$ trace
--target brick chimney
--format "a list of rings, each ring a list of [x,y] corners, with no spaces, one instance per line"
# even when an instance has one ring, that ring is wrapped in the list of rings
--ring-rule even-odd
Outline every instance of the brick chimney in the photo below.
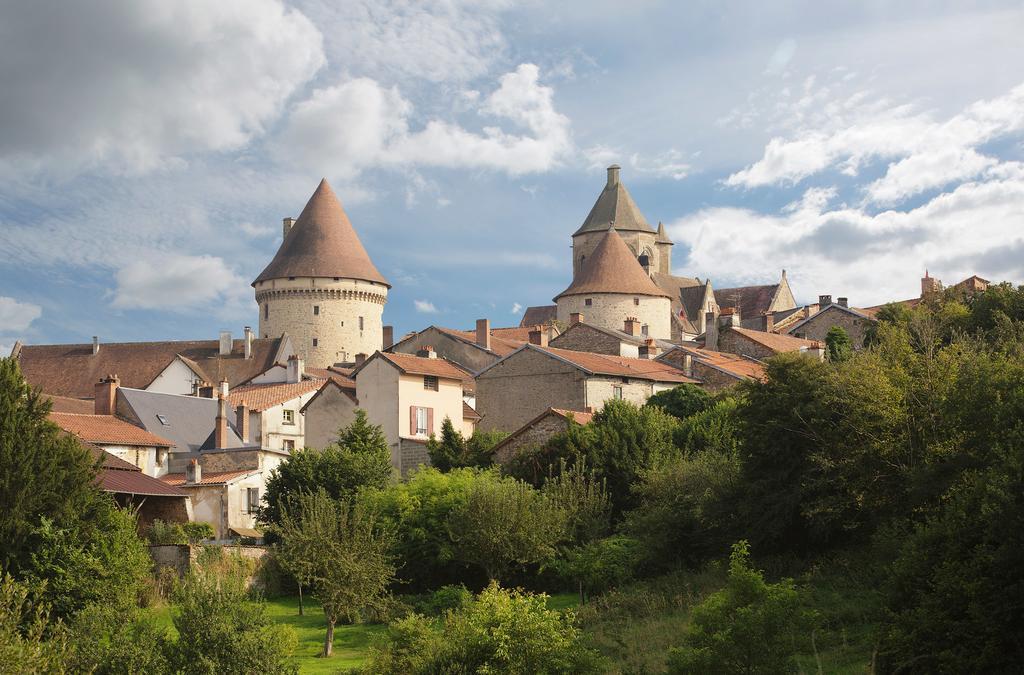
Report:
[[[705,348],[711,350],[717,351],[718,347],[718,318],[714,312],[706,312],[705,317]]]
[[[393,326],[385,325],[382,331],[382,350],[388,350],[394,343],[394,330]]]
[[[774,312],[769,311],[762,314],[762,330],[769,333],[774,331]]]
[[[429,345],[423,345],[425,346],[420,346],[415,355],[422,358],[429,358],[433,359],[438,357],[435,350],[433,346]]]
[[[218,411],[215,420],[214,445],[216,449],[223,449],[227,447],[228,431],[227,406],[227,399],[223,397],[218,397]]]
[[[202,479],[202,467],[194,457],[186,466],[185,473],[185,480],[186,484],[191,485],[199,484]]]
[[[219,356],[224,357],[230,355],[232,350],[232,340],[230,331],[220,331],[219,338]]]
[[[620,176],[619,178],[620,171],[620,165],[613,164],[607,168],[607,188],[611,188],[619,184]]]
[[[536,326],[534,329],[530,330],[528,335],[530,343],[539,346],[544,347],[548,347],[548,333],[540,326]]]
[[[244,359],[252,359],[253,338],[254,338],[253,332],[250,326],[244,326]]]
[[[846,297],[838,297],[837,300],[837,304],[841,307],[847,308],[848,306],[848,298]]]
[[[287,367],[286,382],[292,384],[297,383],[302,381],[304,374],[304,360],[294,354],[288,358]]]
[[[250,418],[249,409],[244,402],[236,407],[236,429],[243,443],[249,444],[250,440]]]
[[[94,414],[99,415],[113,415],[116,408],[116,397],[120,382],[119,377],[115,374],[111,374],[100,380],[94,387]]]
[[[735,327],[739,327],[741,323],[741,319],[739,309],[735,307],[726,307],[721,310],[720,320],[721,326]]]
[[[832,299],[831,295],[819,295],[818,303],[819,307],[819,311],[824,310],[828,306],[832,304]]]
[[[624,322],[624,332],[632,336],[639,336],[641,333],[641,325],[639,321],[636,317],[627,317]]]
[[[654,359],[660,354],[660,350],[654,338],[648,338],[639,348],[639,358],[644,359]]]
[[[92,336],[92,354],[94,355],[98,354],[100,347],[98,336]]]
[[[584,314],[576,312],[570,314],[570,326],[582,323],[584,323]]]
[[[295,219],[290,217],[283,218],[282,238],[286,237],[294,225],[295,223]]]
[[[491,336],[489,319],[484,318],[476,320],[476,336],[475,340],[476,344],[485,349],[491,350]]]

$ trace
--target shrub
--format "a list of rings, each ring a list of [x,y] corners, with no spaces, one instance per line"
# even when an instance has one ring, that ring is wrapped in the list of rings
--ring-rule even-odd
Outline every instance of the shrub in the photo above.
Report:
[[[683,420],[691,416],[702,412],[713,405],[713,399],[703,388],[690,384],[683,384],[671,389],[655,393],[648,399],[645,405],[659,407],[665,412],[677,418]]]
[[[98,675],[121,673],[171,673],[170,659],[174,646],[166,628],[159,625],[152,615],[133,609],[124,610],[100,604],[88,606],[77,615],[70,627],[69,641],[72,646],[67,664],[70,672],[86,672]]]
[[[0,573],[0,673],[41,673],[62,672],[64,668],[65,642],[63,636],[59,633],[49,640],[45,639],[48,629],[48,610],[43,604],[33,601],[28,587],[18,582],[6,573]]]
[[[441,615],[447,611],[460,609],[473,599],[473,594],[462,584],[444,586],[428,594],[414,598],[413,605],[416,612],[430,616],[436,616]]]
[[[610,590],[631,580],[635,573],[639,557],[639,543],[634,539],[621,535],[615,535],[607,538],[598,540],[569,551],[561,565],[564,576],[573,581],[579,589],[581,601],[585,601],[587,596]]]
[[[171,523],[156,519],[151,524],[146,534],[148,541],[154,545],[172,545],[195,544],[214,538],[215,532],[211,524],[204,522]]]
[[[215,534],[214,528],[211,523],[198,521],[200,522],[186,522],[181,525],[188,543],[194,544],[206,540],[210,540],[214,538]]]

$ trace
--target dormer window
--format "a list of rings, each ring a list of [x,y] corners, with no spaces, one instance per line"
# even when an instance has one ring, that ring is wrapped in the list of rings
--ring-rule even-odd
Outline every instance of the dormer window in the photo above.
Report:
[[[650,265],[650,261],[648,255],[644,254],[638,257],[639,264],[643,267],[647,267]]]
[[[169,421],[166,416],[165,416],[161,414],[157,414],[156,416],[161,425],[165,426],[169,426],[170,425]]]

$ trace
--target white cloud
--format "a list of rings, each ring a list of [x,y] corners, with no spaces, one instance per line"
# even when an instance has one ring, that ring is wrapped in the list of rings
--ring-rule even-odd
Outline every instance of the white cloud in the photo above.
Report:
[[[582,154],[585,161],[590,169],[602,169],[615,162],[629,168],[631,175],[641,174],[661,178],[670,178],[674,180],[681,180],[687,176],[693,167],[683,159],[683,153],[673,147],[669,149],[652,156],[648,156],[640,153],[630,153],[602,144],[583,149]]]
[[[572,148],[569,120],[554,108],[554,89],[539,83],[539,69],[534,64],[522,64],[516,70],[501,77],[498,88],[477,104],[476,111],[481,117],[502,120],[528,133],[519,133],[488,125],[479,133],[454,123],[437,119],[428,120],[420,130],[411,130],[409,121],[414,109],[396,87],[386,88],[370,78],[357,78],[314,91],[311,97],[297,104],[283,133],[275,144],[275,152],[281,159],[307,166],[315,166],[332,175],[350,178],[367,168],[438,167],[492,169],[515,175],[546,171],[556,166]]]
[[[40,306],[30,303],[20,302],[11,297],[0,296],[0,333],[18,333],[24,331],[37,319],[41,316],[42,312]]]
[[[242,222],[237,226],[240,231],[247,236],[255,239],[266,238],[276,235],[280,230],[269,225],[262,225],[249,222]]]
[[[178,311],[202,307],[233,306],[249,294],[248,283],[218,257],[166,254],[149,259],[132,262],[119,269],[116,274],[117,285],[111,306],[122,309],[150,309],[166,311]]]
[[[149,170],[172,158],[195,152],[233,150],[245,145],[280,114],[283,103],[324,64],[320,33],[304,15],[276,0],[221,0],[217,2],[145,0],[112,0],[101,3],[68,3],[57,10],[45,3],[13,3],[4,10],[4,40],[0,42],[0,81],[4,88],[4,103],[0,108],[0,157],[24,169],[39,166],[65,171],[94,164],[128,171]]]
[[[432,302],[425,300],[414,300],[414,305],[415,309],[418,313],[435,314],[439,312]]]
[[[520,303],[516,302],[512,304],[511,313],[517,315],[522,312],[522,306]]]

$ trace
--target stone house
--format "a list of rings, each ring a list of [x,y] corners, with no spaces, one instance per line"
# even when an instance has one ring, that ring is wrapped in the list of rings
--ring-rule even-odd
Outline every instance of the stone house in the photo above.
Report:
[[[261,470],[252,468],[227,471],[204,471],[203,464],[193,459],[184,473],[172,474],[162,477],[165,483],[188,494],[192,505],[192,516],[195,521],[210,523],[214,529],[216,539],[223,541],[241,537],[259,539],[263,534],[257,529],[256,514],[265,489],[266,477]]]
[[[849,336],[854,350],[863,349],[865,339],[870,327],[876,323],[875,319],[856,309],[849,307],[846,297],[837,298],[837,302],[831,303],[831,296],[819,296],[819,311],[791,326],[788,330],[788,334],[795,337],[824,343],[830,328],[837,327],[844,329]]]
[[[569,410],[599,410],[607,400],[620,399],[642,404],[653,394],[682,384],[697,382],[671,365],[655,360],[656,348],[645,358],[632,358],[567,350],[529,343],[477,374],[477,411],[482,416],[480,428],[515,431],[549,408]]]
[[[741,327],[740,316],[733,308],[725,308],[716,322],[709,316],[707,321],[708,329],[705,334],[704,345],[706,349],[734,354],[762,361],[782,352],[801,352],[819,359],[824,359],[824,346],[820,342],[769,332]]]
[[[671,364],[687,375],[699,381],[702,387],[711,392],[721,391],[745,380],[763,379],[765,369],[763,363],[752,358],[729,353],[707,350],[695,344],[691,345],[677,345],[659,355],[658,360]]]
[[[80,439],[100,448],[108,454],[133,466],[146,475],[154,478],[167,474],[169,465],[169,453],[172,442],[122,420],[110,414],[80,414],[51,412],[49,419],[62,429]]]
[[[586,323],[584,315],[574,315],[570,326],[548,343],[552,347],[577,351],[638,358],[650,338],[643,335],[640,323],[633,317],[627,317],[621,328],[617,330]],[[670,348],[674,345],[668,341],[655,340],[656,346],[663,351]]]
[[[525,449],[536,447],[541,447],[556,435],[563,432],[573,423],[584,425],[590,422],[593,417],[593,413],[580,411],[572,411],[553,408],[549,408],[509,435],[494,447],[494,461],[499,464],[506,464],[515,456]]]
[[[519,348],[529,339],[527,334],[535,327],[499,328],[491,328],[489,319],[477,319],[475,330],[466,331],[434,326],[430,326],[418,332],[408,335],[385,351],[415,355],[426,346],[432,347],[439,357],[455,363],[471,373],[479,371]],[[549,334],[549,340],[558,334],[557,328],[550,326],[545,327]]]

